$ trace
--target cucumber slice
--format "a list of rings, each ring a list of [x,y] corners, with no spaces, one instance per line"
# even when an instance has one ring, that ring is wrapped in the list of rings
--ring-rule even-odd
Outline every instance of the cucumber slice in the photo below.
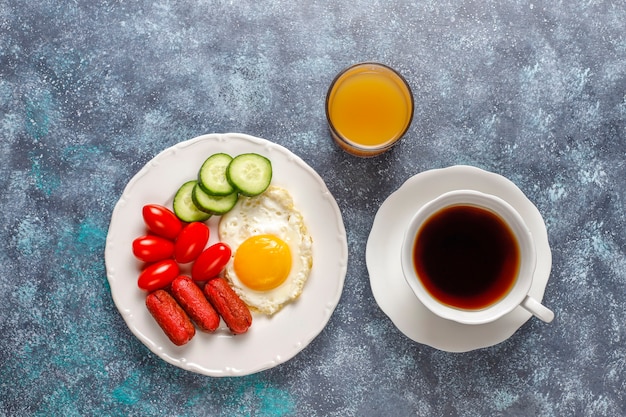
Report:
[[[181,221],[188,222],[205,221],[211,217],[211,214],[201,210],[194,204],[192,196],[194,188],[197,184],[197,181],[192,180],[185,183],[181,186],[175,195],[173,205],[174,212]]]
[[[222,196],[231,194],[236,191],[226,178],[226,170],[233,158],[229,155],[224,153],[216,153],[207,158],[200,168],[198,176],[198,183],[206,193],[213,195]]]
[[[230,163],[226,171],[227,180],[243,195],[248,196],[255,196],[260,194],[267,189],[271,181],[272,175],[272,166],[270,160],[265,157],[255,153],[247,153],[236,156]]]
[[[238,200],[238,194],[236,191],[226,196],[217,196],[206,193],[198,183],[194,188],[192,194],[192,199],[195,205],[201,210],[207,213],[218,215],[224,214],[232,209]]]

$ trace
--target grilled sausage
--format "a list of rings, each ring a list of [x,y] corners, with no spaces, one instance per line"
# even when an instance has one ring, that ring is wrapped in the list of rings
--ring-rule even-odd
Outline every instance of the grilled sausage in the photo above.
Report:
[[[182,275],[174,280],[171,285],[171,294],[190,317],[200,330],[207,332],[212,332],[216,330],[220,322],[220,317],[209,302],[200,288],[190,277]]]
[[[219,277],[210,280],[205,284],[204,292],[210,302],[224,320],[224,321],[233,334],[241,334],[246,332],[252,323],[252,317],[248,307],[234,291],[225,279]]]
[[[180,346],[185,344],[190,341],[195,334],[195,327],[185,312],[172,296],[164,290],[157,290],[146,296],[146,305],[149,311],[167,336],[175,345]]]

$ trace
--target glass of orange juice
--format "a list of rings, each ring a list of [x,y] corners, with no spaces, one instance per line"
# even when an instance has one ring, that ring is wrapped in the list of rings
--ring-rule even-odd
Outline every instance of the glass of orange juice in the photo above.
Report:
[[[411,90],[406,80],[393,69],[380,63],[367,62],[357,64],[349,67],[337,75],[329,88],[326,99],[326,114],[332,138],[345,151],[353,155],[364,157],[376,156],[391,148],[407,131],[412,121],[414,104]]]

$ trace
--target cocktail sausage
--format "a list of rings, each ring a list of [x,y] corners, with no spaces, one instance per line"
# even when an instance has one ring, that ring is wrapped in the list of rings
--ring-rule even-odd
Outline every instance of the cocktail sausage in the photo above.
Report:
[[[190,317],[200,330],[207,332],[212,332],[216,330],[220,322],[219,316],[198,285],[188,276],[181,275],[174,280],[171,285],[171,292],[173,296],[183,309]]]
[[[215,278],[208,281],[205,286],[204,292],[210,302],[224,320],[225,323],[234,334],[241,334],[246,332],[252,323],[252,317],[248,307],[234,291],[225,279],[221,278]]]
[[[146,305],[149,311],[167,336],[175,345],[180,346],[185,344],[190,341],[195,334],[195,328],[188,316],[182,308],[170,294],[164,290],[157,290],[146,296]]]

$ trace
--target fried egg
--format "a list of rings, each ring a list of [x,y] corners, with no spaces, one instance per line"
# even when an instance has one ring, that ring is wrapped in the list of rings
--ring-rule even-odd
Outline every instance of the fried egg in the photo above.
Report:
[[[302,292],[312,267],[312,239],[308,232],[301,213],[294,207],[293,199],[287,190],[271,185],[264,193],[254,197],[241,197],[233,209],[221,217],[218,228],[220,241],[230,246],[233,255],[225,269],[225,276],[234,290],[250,308],[268,315],[272,315],[282,309],[284,305],[298,298]]]

